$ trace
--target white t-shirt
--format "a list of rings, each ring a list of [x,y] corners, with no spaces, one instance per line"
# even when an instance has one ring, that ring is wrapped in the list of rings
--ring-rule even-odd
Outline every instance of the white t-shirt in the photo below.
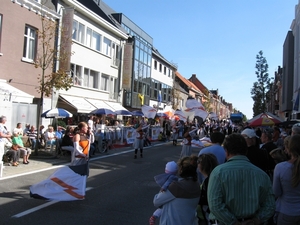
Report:
[[[89,119],[88,122],[88,127],[92,128],[90,129],[93,130],[94,130],[94,125],[93,120]]]
[[[14,128],[13,134],[16,134],[23,135],[23,129],[21,128]]]
[[[55,132],[51,132],[47,131],[45,134],[45,138],[46,140],[50,140],[56,137]]]

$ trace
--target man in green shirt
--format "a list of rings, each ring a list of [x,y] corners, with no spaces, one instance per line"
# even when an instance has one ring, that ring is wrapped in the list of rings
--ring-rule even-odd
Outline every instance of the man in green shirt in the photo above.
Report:
[[[210,218],[214,224],[215,221],[222,225],[255,225],[262,224],[273,216],[275,208],[275,198],[273,193],[271,181],[265,172],[252,164],[246,156],[247,150],[247,144],[244,137],[242,135],[234,133],[225,138],[223,145],[226,152],[227,162],[216,167],[211,173],[208,186],[208,201],[210,212]]]

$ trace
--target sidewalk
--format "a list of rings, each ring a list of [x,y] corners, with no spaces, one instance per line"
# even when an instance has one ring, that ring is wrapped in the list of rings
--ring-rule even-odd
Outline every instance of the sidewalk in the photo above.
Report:
[[[40,149],[38,155],[36,156],[33,152],[30,156],[29,160],[30,164],[23,164],[21,159],[20,158],[20,163],[17,167],[13,166],[9,166],[5,162],[2,177],[0,177],[0,181],[9,177],[19,176],[23,174],[30,173],[32,173],[39,170],[48,169],[51,167],[57,166],[68,165],[71,161],[71,155],[67,154],[65,155],[61,155],[57,157],[52,153],[46,150],[46,152],[44,149]],[[114,144],[112,149],[108,150],[108,152],[106,153],[99,153],[97,150],[95,154],[92,158],[100,156],[103,156],[111,153],[111,154],[122,151],[127,150],[133,149],[132,145],[131,145]],[[167,143],[169,142],[165,142],[153,141],[152,146],[162,143]]]

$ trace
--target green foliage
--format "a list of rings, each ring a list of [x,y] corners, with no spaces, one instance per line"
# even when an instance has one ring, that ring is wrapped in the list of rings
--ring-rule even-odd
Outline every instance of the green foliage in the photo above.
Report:
[[[176,110],[180,108],[179,105],[181,98],[179,88],[177,83],[175,82],[173,82],[173,87],[171,91],[172,95],[171,101],[172,107],[172,108]]]
[[[60,29],[56,21],[51,20],[44,16],[40,16],[42,27],[38,32],[38,54],[36,59],[34,63],[35,68],[41,69],[41,73],[37,78],[40,85],[36,90],[43,96],[44,95],[48,97],[51,96],[53,89],[59,90],[63,89],[66,90],[70,89],[73,83],[72,78],[68,75],[66,71],[62,70],[56,70],[55,65],[56,67],[55,61],[61,61],[69,57],[73,53],[69,53],[54,45],[55,40],[57,39],[59,34],[59,29],[63,34],[64,30]],[[51,68],[52,73],[46,73],[48,68]]]
[[[210,99],[209,92],[207,89],[204,89],[203,93],[205,97],[206,101],[203,101],[202,103],[204,107],[206,110],[206,111],[211,112],[212,110]]]
[[[66,128],[66,123],[62,120],[57,120],[57,124],[55,125],[60,126]]]
[[[268,70],[268,66],[266,58],[263,56],[263,52],[259,51],[258,55],[256,55],[256,71],[255,73],[258,81],[254,82],[253,87],[251,90],[251,96],[254,102],[253,107],[253,116],[255,116],[267,110],[267,104],[270,100],[268,95],[267,94],[270,89],[271,83],[272,78],[269,78]]]
[[[35,60],[33,64],[40,72],[37,77],[39,85],[36,89],[39,94],[40,92],[40,102],[38,106],[37,121],[37,126],[39,127],[41,123],[41,118],[40,116],[43,110],[43,106],[44,96],[50,97],[54,89],[58,90],[63,89],[67,90],[71,88],[72,84],[72,80],[67,73],[67,71],[61,70],[57,70],[56,65],[57,62],[67,61],[67,59],[73,54],[66,50],[65,50],[56,44],[59,37],[59,33],[63,35],[65,31],[61,28],[56,20],[52,19],[51,13],[46,10],[42,10],[45,7],[47,7],[48,1],[42,1],[41,6],[41,11],[45,11],[42,15],[38,15],[41,21],[41,28],[37,32],[38,42],[37,51],[37,55]],[[36,145],[35,154],[38,155],[38,145]],[[71,43],[71,39],[64,40]],[[39,137],[39,130],[38,128],[37,134]]]

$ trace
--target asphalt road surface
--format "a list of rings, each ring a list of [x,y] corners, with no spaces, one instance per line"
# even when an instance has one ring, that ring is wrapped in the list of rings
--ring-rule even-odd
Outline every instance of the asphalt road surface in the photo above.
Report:
[[[164,173],[165,164],[169,161],[178,161],[181,149],[181,145],[175,146],[170,142],[150,147],[144,149],[144,158],[133,159],[133,150],[111,150],[108,154],[92,159],[90,163],[90,175],[87,180],[87,189],[85,199],[79,201],[57,202],[34,199],[30,198],[29,193],[29,187],[33,184],[37,183],[47,178],[55,170],[50,170],[0,181],[0,225],[58,225],[62,224],[79,225],[91,224],[106,225],[147,225],[149,218],[155,210],[153,203],[153,197],[159,191],[159,187],[154,181],[153,177],[158,174]],[[198,150],[194,149],[193,153],[197,154]]]

